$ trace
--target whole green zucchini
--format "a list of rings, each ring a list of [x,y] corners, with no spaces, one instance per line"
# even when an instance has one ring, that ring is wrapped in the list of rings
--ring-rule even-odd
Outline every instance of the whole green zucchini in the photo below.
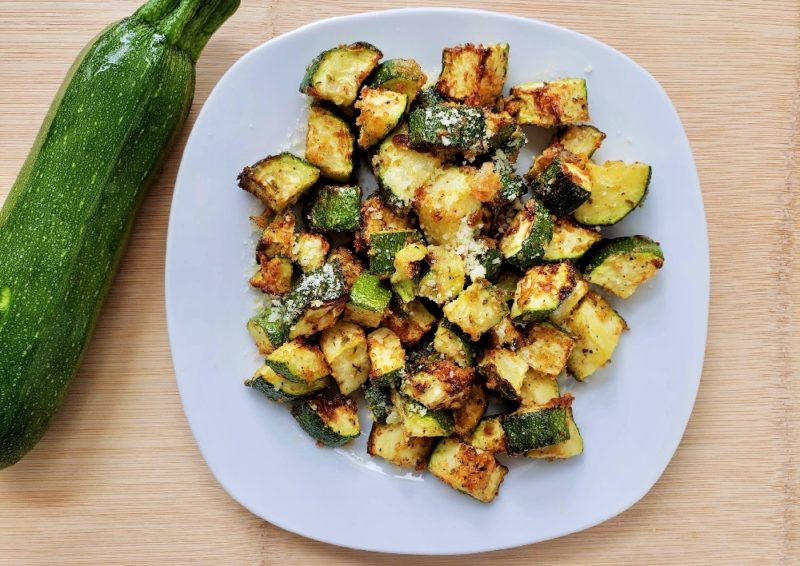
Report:
[[[240,0],[150,0],[130,17],[110,26],[86,47],[71,68],[46,117],[32,149],[0,213],[0,469],[17,462],[40,439],[64,397],[90,339],[99,311],[120,259],[137,209],[191,106],[195,82],[194,64],[211,35],[237,8]]]

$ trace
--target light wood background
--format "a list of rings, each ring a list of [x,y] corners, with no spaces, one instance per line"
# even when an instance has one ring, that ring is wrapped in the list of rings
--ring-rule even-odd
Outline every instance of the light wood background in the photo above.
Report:
[[[796,1],[606,1],[558,2],[498,0],[490,4],[473,0],[437,4],[485,7],[554,22],[591,35],[632,56],[663,84],[680,112],[695,154],[705,200],[712,252],[712,303],[705,368],[695,411],[681,445],[665,474],[643,500],[620,516],[588,531],[530,547],[467,558],[418,559],[413,563],[504,564],[800,563],[798,495],[800,445],[798,325],[800,298],[797,257],[797,193],[800,188],[798,125],[800,70],[800,4]],[[292,0],[244,0],[239,11],[210,42],[199,63],[196,101],[190,122],[142,210],[127,255],[103,313],[94,342],[64,406],[44,440],[20,464],[0,473],[0,564],[44,563],[379,564],[400,562],[400,558],[352,551],[306,540],[265,523],[238,506],[215,482],[194,444],[178,398],[167,344],[163,297],[165,236],[173,184],[184,141],[198,109],[222,73],[243,53],[268,39],[319,18],[420,2]],[[80,48],[108,23],[135,10],[140,0],[0,0],[0,200],[6,196],[62,77]]]

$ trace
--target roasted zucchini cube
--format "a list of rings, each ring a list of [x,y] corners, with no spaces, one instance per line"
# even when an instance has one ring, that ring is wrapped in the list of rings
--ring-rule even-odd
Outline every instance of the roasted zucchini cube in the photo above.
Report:
[[[254,389],[273,401],[282,402],[288,402],[300,399],[324,389],[328,386],[330,378],[326,377],[312,382],[304,382],[300,383],[286,379],[271,369],[268,365],[263,365],[250,380],[245,381],[245,385]]]
[[[578,275],[573,265],[569,262],[556,263],[536,266],[529,269],[517,285],[511,310],[512,319],[516,322],[531,322],[545,318],[558,308],[562,301],[567,298],[575,287]]]
[[[516,351],[526,343],[524,336],[518,327],[516,327],[508,316],[507,316],[496,325],[490,329],[488,334],[489,338],[488,344],[490,348],[504,348],[512,351]]]
[[[370,364],[367,349],[367,342],[365,334],[361,327],[349,322],[339,321],[333,326],[322,331],[319,341],[320,347],[328,364],[332,376],[342,394],[348,395],[357,390],[367,381],[370,369]]]
[[[260,268],[250,280],[250,284],[265,293],[276,296],[285,295],[291,291],[293,268],[291,260],[287,258],[279,257],[272,258],[262,257],[261,260]]]
[[[579,455],[583,452],[583,442],[582,437],[573,417],[572,409],[569,407],[567,414],[569,437],[567,440],[542,448],[532,450],[527,452],[525,456],[530,458],[552,460],[567,459]]]
[[[556,145],[576,155],[586,159],[590,158],[601,145],[607,135],[595,127],[590,125],[574,125],[564,127],[559,129],[552,140],[551,145]]]
[[[397,253],[407,245],[421,240],[420,234],[415,230],[392,230],[371,233],[368,252],[369,258],[369,269],[371,273],[383,279],[388,279],[395,270],[395,257]]]
[[[555,376],[542,373],[529,369],[526,375],[521,388],[519,402],[522,407],[536,407],[545,405],[560,396],[560,389],[557,380]]]
[[[453,433],[464,439],[468,439],[485,413],[488,406],[488,397],[486,392],[482,385],[474,382],[461,407],[457,408],[453,410],[454,427]]]
[[[297,201],[300,196],[318,181],[320,174],[320,170],[310,163],[287,152],[268,157],[251,166],[245,167],[238,178],[239,186],[257,197],[275,212],[280,212]]]
[[[363,264],[358,257],[354,254],[352,250],[346,247],[340,246],[331,252],[328,258],[328,263],[334,264],[341,270],[344,280],[346,290],[350,290],[360,276],[365,270]]]
[[[530,367],[538,372],[557,377],[565,369],[567,361],[572,350],[575,345],[575,341],[572,337],[549,322],[542,322],[532,326],[528,332],[526,345],[519,349],[520,354]]]
[[[399,337],[388,328],[379,328],[367,335],[368,351],[371,365],[370,374],[371,380],[385,386],[393,386],[398,383],[406,364],[406,354]]]
[[[375,88],[363,87],[359,99],[354,106],[359,112],[355,122],[359,131],[358,144],[361,148],[367,149],[378,143],[397,127],[405,113],[408,105],[408,97],[404,94],[381,88]]]
[[[385,424],[390,417],[395,411],[391,400],[391,387],[387,387],[381,386],[378,382],[368,381],[363,385],[364,396],[369,408],[372,418],[376,423]]]
[[[585,260],[583,271],[587,281],[603,288],[621,298],[629,298],[639,286],[654,276],[664,263],[664,256],[659,244],[645,236],[632,236],[605,240],[591,251]]]
[[[408,127],[404,124],[396,129],[381,143],[372,159],[372,168],[386,202],[396,209],[404,211],[410,208],[416,191],[426,183],[442,165],[443,161],[442,157],[433,153],[420,152],[408,146]]]
[[[287,210],[282,213],[274,216],[263,230],[262,235],[256,247],[256,257],[259,263],[262,257],[273,258],[280,257],[291,258],[293,253],[293,246],[295,235],[296,218],[292,210]]]
[[[541,259],[547,246],[552,238],[553,228],[553,221],[549,210],[537,199],[531,198],[515,216],[500,242],[499,249],[507,261],[521,269],[526,269]]]
[[[277,299],[272,299],[266,306],[263,312],[251,318],[247,324],[247,328],[259,349],[262,354],[268,354],[272,352],[288,339],[289,329],[289,323],[287,322],[286,313],[283,304]]]
[[[418,343],[422,338],[435,324],[436,319],[419,300],[415,300],[408,303],[396,302],[392,303],[383,321],[384,325],[396,334],[404,345],[412,346]]]
[[[446,104],[442,104],[414,109],[409,116],[409,142],[412,147],[422,149],[434,149],[465,152],[470,151],[481,152],[485,146],[486,122],[486,117],[483,109],[479,108]]]
[[[566,321],[565,326],[577,340],[568,360],[567,369],[580,382],[590,376],[598,369],[604,366],[610,361],[623,331],[627,330],[627,325],[623,318],[597,293],[590,291],[584,297]]]
[[[323,186],[315,194],[307,214],[308,225],[313,230],[319,232],[352,232],[358,229],[360,224],[361,190],[356,184],[348,186]]]
[[[306,134],[306,145],[305,154],[306,160],[319,168],[323,176],[338,182],[347,182],[351,176],[354,167],[353,158],[355,139],[347,122],[332,111],[322,107],[314,105],[308,109],[308,120]]]
[[[589,120],[587,93],[585,79],[570,78],[549,82],[536,82],[519,85],[512,88],[505,107],[521,124],[525,124],[546,127],[575,124]]]
[[[529,371],[529,367],[525,359],[517,352],[503,348],[494,348],[486,351],[477,366],[478,370],[486,379],[486,387],[498,393],[509,400],[520,401],[523,383]]]
[[[584,296],[589,292],[589,284],[584,279],[577,277],[576,283],[574,288],[569,294],[561,303],[558,308],[549,315],[550,320],[557,325],[561,326],[565,326],[566,321]]]
[[[401,419],[407,434],[412,437],[433,437],[448,436],[452,433],[454,425],[452,413],[444,409],[429,409],[420,403],[396,390],[392,390],[391,396],[394,407]]]
[[[421,269],[421,264],[428,254],[427,248],[420,243],[414,242],[406,245],[395,254],[394,261],[394,266],[395,270],[390,279],[393,291],[402,302],[406,303],[412,301],[418,293],[419,280],[418,275]]]
[[[467,166],[447,166],[441,170],[424,185],[417,190],[414,206],[418,216],[420,225],[429,243],[435,245],[459,246],[466,230],[468,236],[477,222],[483,204],[473,195],[473,188],[477,181],[477,168]]]
[[[578,260],[597,242],[602,238],[601,234],[594,229],[582,227],[566,218],[559,218],[554,221],[552,237],[545,249],[542,259],[549,262],[555,262],[569,260]]]
[[[573,216],[580,224],[590,226],[604,226],[616,224],[644,202],[650,181],[651,171],[650,166],[643,163],[637,163],[627,164],[621,161],[610,161],[600,165],[589,162],[587,168],[590,176],[592,189],[588,200],[573,212]]]
[[[349,107],[354,103],[362,83],[371,73],[382,57],[382,53],[375,46],[365,42],[359,42],[348,45],[341,45],[323,52],[316,57],[307,68],[300,87],[300,92],[321,100],[328,101],[340,107]]]
[[[466,44],[444,49],[442,55],[442,70],[436,86],[438,91],[448,99],[476,106],[484,106],[493,105],[496,99],[501,96],[506,76],[508,63],[509,45],[505,43],[486,45]]]
[[[418,63],[412,59],[391,59],[383,62],[379,65],[373,74],[368,86],[375,88],[381,88],[404,94],[408,100],[408,104],[411,104],[427,81],[427,77]]]
[[[402,392],[430,409],[454,409],[463,406],[475,379],[475,373],[473,369],[460,367],[450,360],[440,360],[429,364],[422,370],[406,376],[401,385]]]
[[[381,322],[392,296],[391,290],[376,276],[367,272],[362,272],[351,289],[349,301],[346,306],[344,314],[344,319],[353,322],[368,328],[377,328]]]
[[[465,265],[464,261],[459,255],[444,247],[438,246],[427,246],[427,261],[430,267],[428,271],[420,280],[417,294],[440,305],[454,298],[463,290],[466,280]]]
[[[346,297],[341,298],[328,301],[318,301],[319,306],[312,306],[306,309],[295,323],[290,327],[289,334],[290,339],[310,337],[335,324],[345,309],[346,303]],[[317,304],[316,300],[313,304]]]
[[[467,336],[456,326],[445,319],[439,320],[433,343],[434,350],[462,367],[470,367],[474,365],[474,356],[473,345]]]
[[[517,174],[516,170],[505,151],[497,151],[493,156],[491,162],[495,172],[499,175],[501,187],[496,199],[495,206],[505,206],[519,199],[527,192],[527,188],[521,176]]]
[[[518,271],[505,268],[502,268],[494,284],[497,289],[502,292],[505,303],[512,304],[517,284],[521,278],[521,276]]]
[[[496,458],[491,453],[470,446],[454,438],[448,438],[440,441],[435,448],[428,465],[428,470],[445,483],[457,490],[485,503],[491,502],[497,495],[501,484],[507,472],[508,468],[498,462]]]
[[[358,418],[356,401],[352,398],[339,394],[321,395],[309,399],[305,399],[293,407],[291,411],[292,415],[304,431],[321,445],[332,447],[342,446],[360,435],[360,424]]]
[[[361,223],[362,229],[357,233],[354,245],[357,252],[367,252],[372,234],[384,231],[397,231],[414,229],[409,219],[394,212],[379,195],[375,194],[364,200],[361,209]]]
[[[566,151],[562,151],[546,165],[540,164],[545,169],[533,180],[533,192],[551,212],[558,216],[563,216],[571,213],[589,199],[592,188],[591,178],[587,168],[586,162]]]
[[[265,364],[276,373],[287,380],[297,383],[305,384],[312,383],[330,375],[330,369],[323,354],[318,347],[306,343],[301,340],[293,340],[283,344],[273,352],[266,357]]]
[[[515,413],[504,415],[501,420],[506,439],[506,449],[509,454],[521,454],[532,450],[554,445],[569,439],[568,412],[573,399],[570,394],[552,400],[543,406],[531,407],[523,407]]]
[[[294,260],[300,267],[303,273],[308,273],[323,266],[330,248],[330,244],[323,235],[303,232],[297,235],[292,251],[292,256]]]
[[[424,108],[443,104],[447,102],[437,89],[433,86],[428,86],[421,89],[414,103],[414,108]]]
[[[346,283],[340,262],[329,261],[321,267],[310,272],[302,274],[291,293],[286,298],[284,303],[287,320],[291,323],[297,321],[310,306],[322,306],[314,303],[322,303],[343,299],[347,291]]]
[[[402,423],[390,424],[373,423],[367,446],[367,451],[371,456],[382,458],[398,466],[421,471],[425,469],[436,438],[428,437],[412,437],[408,435]]]
[[[509,313],[503,294],[485,279],[478,279],[459,294],[458,298],[444,306],[444,314],[448,321],[456,325],[474,341],[478,340],[482,334],[498,323]]]
[[[475,448],[494,454],[502,453],[506,452],[506,436],[501,422],[502,418],[499,414],[482,418],[471,435],[468,443]]]

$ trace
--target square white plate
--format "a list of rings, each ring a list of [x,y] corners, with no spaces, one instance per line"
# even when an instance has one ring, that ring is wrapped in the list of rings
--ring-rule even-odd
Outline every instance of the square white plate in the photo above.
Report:
[[[203,456],[219,482],[242,505],[271,523],[311,538],[348,547],[396,553],[453,554],[493,550],[542,541],[591,527],[627,509],[647,493],[666,467],[679,442],[692,409],[702,369],[709,297],[708,246],[702,199],[692,155],[678,115],[660,85],[643,69],[621,53],[584,35],[538,21],[479,11],[451,9],[409,9],[365,14],[322,21],[274,39],[248,53],[225,74],[202,109],[186,147],[175,188],[167,245],[166,294],[170,344],[184,409]],[[646,206],[632,214],[607,234],[647,234],[662,243],[667,262],[659,275],[627,301],[614,301],[632,330],[622,338],[612,364],[582,384],[563,381],[576,397],[574,412],[585,441],[585,454],[568,461],[551,463],[516,458],[496,500],[488,506],[461,495],[429,475],[406,472],[366,455],[365,445],[370,423],[362,412],[363,435],[351,449],[320,449],[300,430],[285,407],[271,402],[241,384],[261,363],[244,325],[257,305],[246,281],[253,271],[254,233],[247,216],[260,209],[254,198],[237,187],[236,178],[243,166],[293,145],[286,136],[304,122],[307,101],[297,90],[306,66],[322,49],[359,40],[375,43],[387,57],[415,58],[427,71],[438,73],[441,48],[467,42],[508,42],[511,47],[507,85],[572,76],[586,77],[592,121],[609,136],[594,158],[650,162],[654,171]],[[530,152],[520,159],[520,168],[528,167]]]

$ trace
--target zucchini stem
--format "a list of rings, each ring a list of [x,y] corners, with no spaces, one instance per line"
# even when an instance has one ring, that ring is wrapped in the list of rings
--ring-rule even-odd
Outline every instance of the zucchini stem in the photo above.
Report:
[[[133,15],[151,25],[165,36],[169,44],[179,47],[194,61],[196,61],[209,39],[216,31],[238,8],[241,0],[150,0]]]

